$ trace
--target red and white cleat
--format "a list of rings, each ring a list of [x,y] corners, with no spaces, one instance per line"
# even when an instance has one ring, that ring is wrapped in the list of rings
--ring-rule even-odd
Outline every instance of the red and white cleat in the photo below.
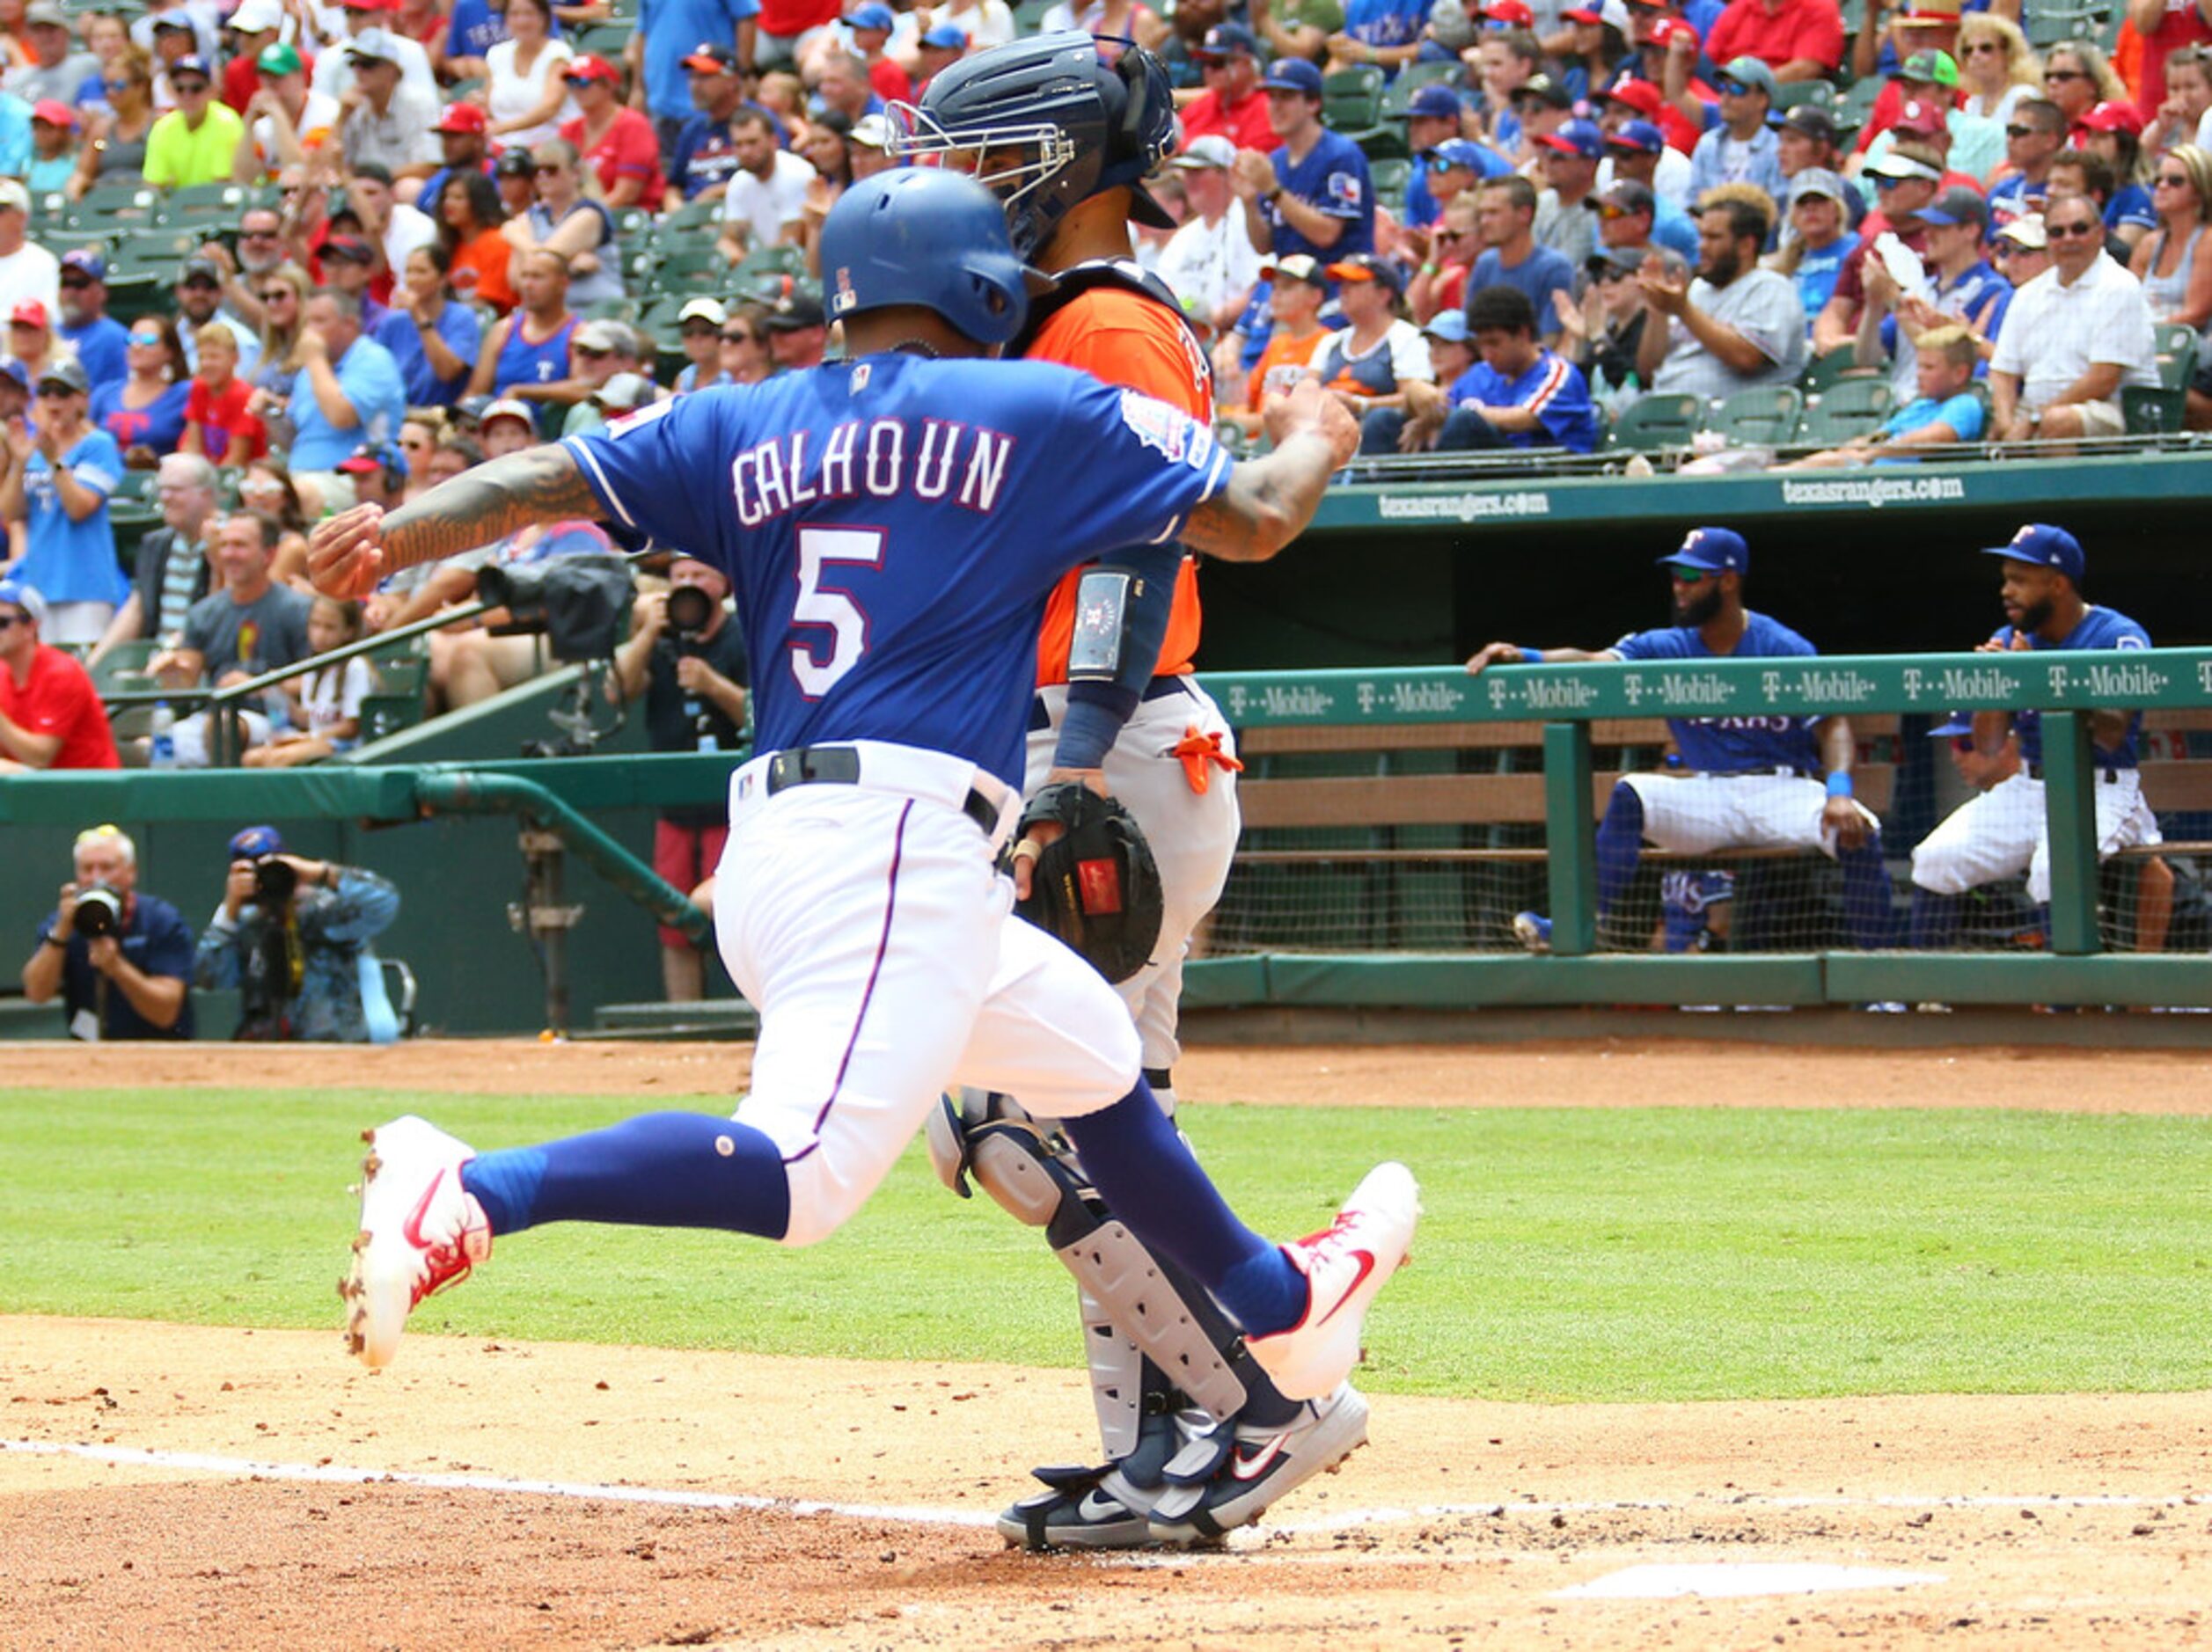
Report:
[[[473,1150],[418,1117],[407,1116],[363,1133],[371,1150],[363,1162],[361,1224],[347,1276],[339,1286],[348,1307],[348,1350],[373,1370],[390,1363],[409,1314],[426,1297],[464,1278],[491,1254],[492,1235],[481,1205],[461,1187],[460,1167],[474,1156]]]
[[[1248,1340],[1247,1348],[1285,1397],[1294,1400],[1315,1400],[1329,1394],[1348,1378],[1361,1356],[1361,1332],[1367,1310],[1381,1289],[1405,1259],[1420,1212],[1417,1184],[1403,1164],[1386,1162],[1369,1173],[1345,1202],[1329,1229],[1282,1246],[1284,1253],[1307,1277],[1309,1295],[1306,1313],[1297,1324],[1284,1331]]]

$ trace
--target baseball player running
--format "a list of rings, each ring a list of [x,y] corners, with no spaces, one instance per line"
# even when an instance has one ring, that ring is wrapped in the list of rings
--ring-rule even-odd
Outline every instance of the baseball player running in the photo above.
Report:
[[[733,1119],[664,1112],[569,1139],[482,1155],[418,1118],[370,1131],[360,1231],[344,1292],[351,1349],[372,1368],[391,1360],[411,1308],[487,1258],[495,1239],[557,1219],[729,1229],[799,1246],[826,1238],[866,1200],[950,1083],[1036,1095],[1066,1122],[1092,1177],[1134,1232],[1198,1280],[1247,1333],[1249,1351],[1288,1395],[1328,1394],[1356,1363],[1365,1312],[1410,1242],[1418,1195],[1402,1165],[1371,1172],[1327,1232],[1278,1248],[1239,1223],[1176,1134],[1142,1078],[1136,1034],[1096,973],[1042,930],[1010,920],[1011,888],[992,860],[1013,821],[1036,632],[1048,591],[1066,568],[1115,545],[1162,545],[1152,569],[1172,574],[1176,536],[1222,556],[1263,560],[1304,525],[1358,435],[1310,396],[1279,410],[1274,454],[1234,468],[1205,430],[1172,408],[1054,366],[976,362],[1019,331],[1031,274],[1013,254],[999,205],[972,181],[934,170],[897,170],[853,186],[824,224],[822,252],[852,358],[752,387],[699,392],[472,471],[391,515],[362,506],[318,525],[309,566],[322,591],[357,596],[392,568],[460,552],[533,523],[597,513],[631,532],[687,546],[732,578],[757,667],[758,756],[734,772],[715,925],[724,961],[762,1018],[750,1093]]]
[[[1005,1511],[1001,1534],[1030,1546],[1122,1547],[1212,1540],[1345,1457],[1366,1440],[1367,1404],[1351,1386],[1310,1404],[1285,1400],[1240,1350],[1236,1331],[1189,1282],[1155,1265],[1085,1181],[1081,1165],[1051,1131],[1036,1129],[1040,1098],[970,1093],[931,1122],[931,1144],[944,1179],[965,1194],[965,1173],[1047,1238],[1076,1278],[1106,1463],[1038,1472],[1047,1488]],[[904,107],[901,153],[983,175],[1005,203],[1015,250],[1056,278],[1009,352],[1074,367],[1178,407],[1204,427],[1214,415],[1208,357],[1172,294],[1130,259],[1130,223],[1171,223],[1141,182],[1175,149],[1174,95],[1163,67],[1143,49],[1071,31],[1015,41],[975,55],[934,77],[919,108]],[[1240,831],[1234,739],[1227,720],[1190,674],[1201,626],[1195,559],[1183,558],[1173,580],[1138,585],[1116,559],[1066,574],[1051,596],[1039,641],[1023,793],[1072,780],[1112,794],[1134,815],[1158,861],[1163,911],[1152,960],[1116,988],[1138,1029],[1147,1083],[1172,1118],[1180,990],[1189,939],[1221,895]],[[1018,892],[1028,898],[1030,866],[1016,862]]]
[[[2040,908],[2049,901],[2050,871],[2040,713],[1974,713],[1971,737],[1979,754],[1996,760],[2017,735],[2019,763],[2013,771],[1953,811],[1913,851],[1910,940],[1915,947],[1945,947],[1957,941],[1965,895],[1980,885],[2025,872],[2029,898]],[[2083,600],[2085,554],[2075,537],[2062,528],[2040,523],[2023,526],[2009,544],[1983,552],[2004,559],[2000,594],[2006,621],[1982,647],[1989,650],[2148,648],[2152,645],[2143,626],[2116,611]],[[2112,709],[2091,714],[2097,842],[2100,862],[2120,848],[2163,841],[2156,820],[2142,793],[2136,742],[2142,713]],[[2135,926],[2138,948],[2154,949],[2164,940],[2171,898],[2171,874],[2160,865],[2158,880],[2146,876]]]
[[[1817,847],[1842,866],[1846,920],[1855,945],[1877,949],[1894,944],[1892,889],[1880,850],[1879,821],[1852,796],[1853,737],[1845,716],[1817,719],[1759,715],[1667,720],[1681,765],[1621,777],[1595,837],[1600,921],[1615,909],[1635,876],[1644,841],[1676,852],[1699,855],[1740,848]],[[1749,553],[1743,537],[1726,528],[1703,527],[1691,530],[1678,551],[1659,560],[1671,573],[1676,626],[1628,635],[1605,650],[1539,649],[1494,641],[1468,660],[1469,673],[1511,664],[1814,655],[1818,650],[1794,630],[1742,605]],[[1533,911],[1514,917],[1514,932],[1532,951],[1549,949],[1551,920]]]

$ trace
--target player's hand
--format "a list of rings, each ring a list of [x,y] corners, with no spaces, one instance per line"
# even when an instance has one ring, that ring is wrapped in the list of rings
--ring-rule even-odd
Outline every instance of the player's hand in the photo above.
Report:
[[[1042,820],[1032,825],[1013,848],[1012,870],[1017,900],[1029,900],[1034,888],[1034,865],[1037,852],[1066,835],[1066,827],[1058,821]],[[1045,783],[1079,782],[1101,797],[1110,796],[1102,769],[1055,767],[1048,774]]]
[[[1359,449],[1360,431],[1359,423],[1315,378],[1303,378],[1285,395],[1269,398],[1263,411],[1263,424],[1271,441],[1278,448],[1294,435],[1315,435],[1329,443],[1334,450],[1336,467],[1348,463]]]
[[[1825,802],[1822,815],[1823,832],[1833,832],[1840,847],[1855,850],[1867,840],[1869,827],[1866,815],[1850,798],[1830,795]]]
[[[114,978],[123,961],[121,950],[118,941],[112,934],[91,939],[88,943],[88,958],[92,968],[103,976]]]
[[[317,523],[309,537],[308,573],[317,593],[339,600],[357,600],[367,596],[384,576],[383,508],[370,502]]]
[[[1487,645],[1466,661],[1466,669],[1470,675],[1478,675],[1491,665],[1522,663],[1522,650],[1520,646],[1504,641],[1495,641]]]

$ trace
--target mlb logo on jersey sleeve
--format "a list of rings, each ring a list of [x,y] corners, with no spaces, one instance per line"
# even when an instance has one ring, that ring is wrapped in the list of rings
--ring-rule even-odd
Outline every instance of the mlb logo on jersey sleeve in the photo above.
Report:
[[[1361,208],[1364,189],[1362,179],[1356,173],[1341,172],[1329,174],[1327,182],[1327,193],[1331,204],[1348,211],[1358,212]]]
[[[1133,390],[1124,390],[1120,404],[1123,421],[1144,445],[1157,451],[1171,462],[1185,463],[1202,470],[1211,462],[1213,440],[1211,432],[1202,428],[1177,407]]]

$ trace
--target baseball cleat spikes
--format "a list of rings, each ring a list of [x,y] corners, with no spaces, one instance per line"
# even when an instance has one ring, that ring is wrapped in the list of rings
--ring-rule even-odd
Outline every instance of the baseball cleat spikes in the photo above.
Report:
[[[1285,1330],[1247,1340],[1247,1349],[1287,1399],[1313,1400],[1327,1395],[1346,1378],[1361,1359],[1364,1319],[1377,1294],[1405,1259],[1420,1213],[1418,1188],[1410,1172],[1400,1163],[1385,1162],[1364,1178],[1328,1229],[1283,1246],[1283,1253],[1307,1280],[1308,1303],[1300,1320]]]
[[[391,1362],[410,1312],[428,1296],[463,1278],[491,1253],[492,1235],[480,1203],[461,1186],[461,1168],[474,1155],[468,1145],[411,1115],[366,1133],[372,1147],[363,1187],[361,1229],[354,1243],[347,1296],[355,1305],[350,1319],[349,1350],[373,1370]]]
[[[1367,1440],[1368,1405],[1364,1396],[1346,1382],[1323,1399],[1305,1402],[1291,1422],[1273,1426],[1238,1422],[1230,1451],[1212,1475],[1200,1484],[1169,1488],[1149,1514],[1149,1531],[1154,1543],[1171,1547],[1204,1548],[1221,1546],[1230,1531],[1256,1523],[1278,1499],[1323,1473],[1336,1473]]]

